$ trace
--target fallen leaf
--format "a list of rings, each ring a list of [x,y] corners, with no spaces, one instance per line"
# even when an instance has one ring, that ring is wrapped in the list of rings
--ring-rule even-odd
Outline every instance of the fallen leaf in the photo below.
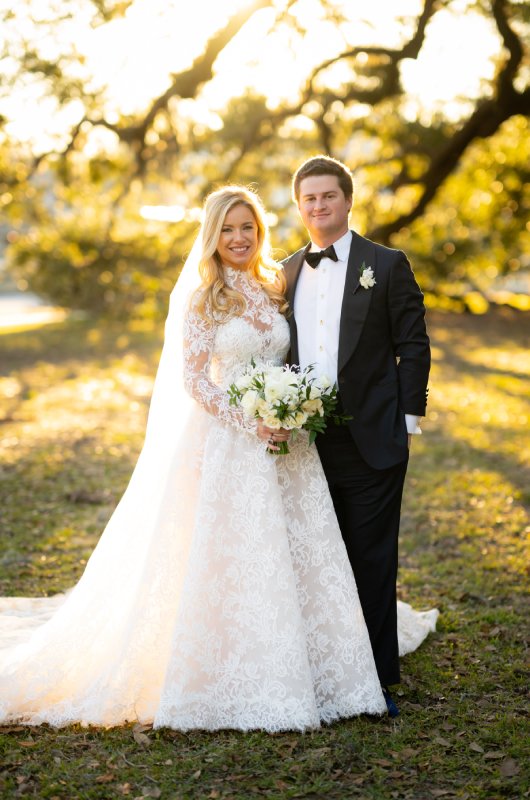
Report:
[[[162,793],[161,789],[158,787],[143,787],[141,791],[142,791],[143,798],[160,798]]]
[[[331,749],[330,747],[320,747],[322,748],[317,748],[313,750],[311,750],[311,755],[315,756],[319,756],[324,755],[332,750]]]
[[[439,789],[431,789],[430,791],[433,796],[436,797],[441,797],[453,794],[455,793],[451,790]]]
[[[115,778],[115,776],[111,773],[106,773],[101,775],[100,775],[95,778],[96,783],[107,783],[112,782]]]
[[[476,742],[471,742],[468,748],[475,752],[480,753],[484,753],[484,749]]]
[[[495,759],[504,758],[506,754],[501,751],[489,751],[484,754],[484,758],[487,759]]]
[[[152,730],[152,725],[148,724],[146,724],[136,723],[133,728],[133,732],[144,733],[147,731]]]
[[[194,779],[198,779],[201,775],[201,769],[200,769],[195,772],[194,772],[192,776]]]
[[[505,777],[511,777],[517,775],[519,772],[519,768],[516,762],[511,758],[507,758],[500,766],[500,770],[501,774]]]
[[[443,747],[452,747],[452,743],[442,737],[438,736],[433,739],[434,744],[438,744]]]
[[[144,733],[133,731],[133,737],[137,744],[147,747],[151,745],[151,741],[149,737]]]

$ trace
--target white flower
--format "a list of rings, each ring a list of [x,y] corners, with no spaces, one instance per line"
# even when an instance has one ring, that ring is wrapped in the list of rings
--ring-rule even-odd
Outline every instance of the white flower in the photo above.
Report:
[[[317,379],[315,383],[320,389],[325,391],[331,387],[331,383],[329,379],[326,375],[323,375],[318,378]]]
[[[244,411],[249,417],[253,417],[255,413],[258,404],[259,398],[257,391],[250,390],[246,391],[241,400],[241,405]]]
[[[235,383],[236,387],[241,391],[245,391],[249,388],[251,384],[252,378],[249,374],[244,374],[238,378]]]
[[[282,396],[283,388],[279,381],[267,381],[265,385],[264,392],[265,399],[268,403],[272,403],[278,399]]]
[[[293,418],[293,427],[297,428],[301,428],[306,421],[309,417],[309,415],[303,411],[298,411]]]
[[[361,267],[361,272],[359,282],[364,289],[368,289],[373,287],[376,283],[374,276],[373,268],[365,266],[364,261]]]
[[[317,413],[322,416],[323,412],[323,407],[322,402],[320,398],[313,399],[309,399],[304,401],[302,405],[302,410],[310,415]]]
[[[274,414],[268,413],[264,413],[263,416],[260,415],[263,422],[265,426],[272,429],[279,430],[282,426],[282,424]]]

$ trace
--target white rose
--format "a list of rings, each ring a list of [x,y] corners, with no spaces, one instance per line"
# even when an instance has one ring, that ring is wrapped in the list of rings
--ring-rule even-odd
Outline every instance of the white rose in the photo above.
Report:
[[[364,268],[359,280],[360,285],[365,289],[368,289],[374,286],[376,283],[373,270],[371,267]]]
[[[240,391],[244,391],[250,387],[251,381],[252,379],[250,375],[246,374],[241,376],[236,380],[235,385]]]
[[[311,416],[318,412],[322,417],[323,411],[323,406],[322,401],[318,398],[314,399],[310,399],[303,402],[302,407],[303,411]]]
[[[303,411],[299,411],[293,415],[292,419],[293,423],[293,427],[300,428],[308,419],[308,414]]]
[[[263,398],[259,398],[257,402],[256,407],[256,411],[259,416],[263,419],[271,413],[271,409],[270,404],[266,402]]]
[[[325,390],[331,387],[331,382],[327,376],[323,375],[318,378],[316,383],[321,390]]]
[[[245,413],[249,416],[254,417],[258,403],[259,397],[257,392],[253,390],[248,390],[243,396],[241,401],[241,405]]]
[[[284,389],[282,381],[276,377],[270,380],[268,379],[265,384],[264,395],[267,402],[272,403],[282,397]]]
[[[282,424],[275,415],[269,413],[262,417],[263,424],[269,428],[277,430],[281,428]]]

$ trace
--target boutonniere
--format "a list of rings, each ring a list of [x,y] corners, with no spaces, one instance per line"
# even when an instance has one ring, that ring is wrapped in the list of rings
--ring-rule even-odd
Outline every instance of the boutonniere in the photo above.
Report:
[[[366,266],[364,260],[359,270],[360,274],[359,283],[364,289],[369,289],[373,287],[376,283],[373,268],[369,266]]]

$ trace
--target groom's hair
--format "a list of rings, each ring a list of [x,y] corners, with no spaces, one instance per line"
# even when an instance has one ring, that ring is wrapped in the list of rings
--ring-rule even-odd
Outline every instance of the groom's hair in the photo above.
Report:
[[[310,158],[301,165],[294,174],[292,186],[293,198],[298,203],[300,195],[300,185],[302,180],[310,176],[319,175],[333,175],[337,177],[339,185],[347,199],[353,197],[353,182],[352,175],[348,167],[337,159],[323,155]]]

